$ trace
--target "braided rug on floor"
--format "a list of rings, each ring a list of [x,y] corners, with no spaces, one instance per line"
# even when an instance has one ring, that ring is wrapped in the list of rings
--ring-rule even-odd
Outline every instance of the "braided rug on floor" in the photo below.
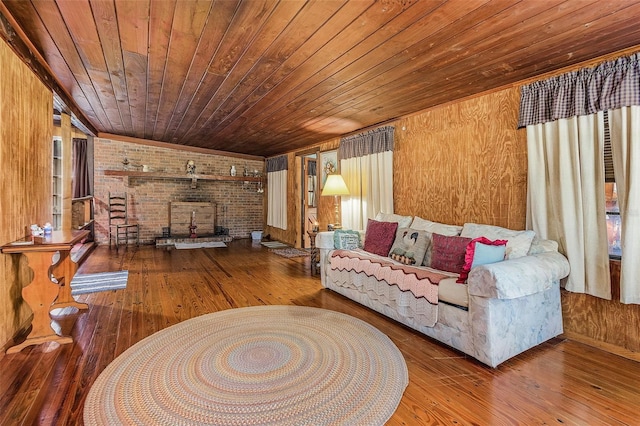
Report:
[[[407,368],[402,354],[389,338],[371,325],[348,315],[317,308],[294,306],[259,306],[227,310],[194,318],[160,331],[142,340],[117,357],[100,375],[91,388],[84,406],[85,425],[341,425],[383,425],[396,410],[408,382]]]

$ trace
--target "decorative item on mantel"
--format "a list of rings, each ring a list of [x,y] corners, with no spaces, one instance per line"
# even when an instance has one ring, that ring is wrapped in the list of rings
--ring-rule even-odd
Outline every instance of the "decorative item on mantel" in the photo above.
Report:
[[[186,171],[188,176],[189,174],[192,178],[191,185],[191,189],[195,189],[197,186],[197,180],[195,174],[195,170],[196,168],[194,160],[188,160],[186,166]]]
[[[122,162],[123,166],[123,170],[128,170],[129,168],[129,163],[130,165],[128,158],[125,156]]]
[[[191,220],[191,224],[189,228],[190,230],[190,238],[197,238],[197,234],[196,231],[197,227],[196,222],[196,212],[194,211],[192,211]]]
[[[196,168],[194,160],[188,160],[187,164],[186,165],[186,170],[187,174],[191,175],[195,174],[195,170]]]
[[[230,175],[232,176],[236,176],[236,169],[234,165],[232,165],[230,171]]]

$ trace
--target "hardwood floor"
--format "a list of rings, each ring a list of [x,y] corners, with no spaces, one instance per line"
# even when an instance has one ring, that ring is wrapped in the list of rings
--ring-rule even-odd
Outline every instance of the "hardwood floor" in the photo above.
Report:
[[[128,289],[79,296],[78,300],[90,304],[89,311],[70,311],[56,317],[63,331],[73,336],[75,343],[59,346],[53,343],[30,347],[17,354],[0,356],[0,425],[32,424],[55,425],[81,424],[84,399],[94,380],[113,359],[129,347],[150,334],[184,320],[207,313],[232,308],[268,304],[290,304],[320,307],[346,313],[367,321],[389,336],[404,354],[410,374],[410,383],[396,412],[388,425],[494,425],[517,424],[638,425],[637,407],[640,400],[640,364],[569,340],[554,339],[492,369],[451,349],[328,290],[322,289],[319,277],[310,275],[309,258],[283,258],[248,240],[230,242],[228,248],[165,251],[151,246],[113,250],[99,246],[80,268],[79,273],[129,270]]]

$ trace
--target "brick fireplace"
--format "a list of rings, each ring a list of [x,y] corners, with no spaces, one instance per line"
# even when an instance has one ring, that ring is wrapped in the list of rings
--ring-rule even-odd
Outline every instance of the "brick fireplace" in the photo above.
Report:
[[[232,164],[241,170],[245,167],[262,171],[264,166],[264,160],[258,157],[240,157],[184,151],[168,148],[124,142],[102,138],[95,138],[95,192],[95,232],[98,243],[108,244],[108,223],[107,200],[109,192],[127,192],[130,198],[129,213],[133,221],[141,224],[140,239],[142,244],[153,244],[165,234],[165,229],[171,227],[171,235],[189,236],[189,228],[192,212],[196,211],[197,236],[219,234],[222,229],[232,238],[251,238],[251,232],[264,228],[264,194],[256,193],[256,183],[246,184],[242,181],[208,180],[199,180],[194,189],[190,179],[159,178],[154,176],[166,174],[171,175],[185,174],[185,166],[188,160],[194,160],[199,174],[228,176]],[[155,173],[127,179],[117,176],[106,176],[104,170],[123,170],[122,160],[126,157],[132,168],[144,163]],[[179,206],[183,211],[178,215],[175,208]]]

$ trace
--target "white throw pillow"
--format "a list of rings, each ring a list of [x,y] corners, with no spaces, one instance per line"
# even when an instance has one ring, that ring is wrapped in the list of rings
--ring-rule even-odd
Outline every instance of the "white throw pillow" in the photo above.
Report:
[[[398,223],[398,228],[409,228],[411,223],[413,219],[413,216],[404,216],[396,214],[390,214],[381,212],[376,215],[375,220],[382,222],[394,222]]]
[[[533,240],[530,248],[528,254],[531,255],[547,252],[558,252],[558,244],[556,241],[544,239],[540,239],[537,235]]]
[[[464,237],[474,238],[485,237],[491,240],[507,240],[505,259],[513,259],[526,256],[528,253],[535,235],[534,231],[527,230],[517,231],[501,227],[490,225],[470,223],[465,223],[460,235]]]
[[[459,236],[463,228],[460,226],[444,224],[430,221],[416,216],[411,224],[410,228],[417,230],[422,230],[446,236]]]

